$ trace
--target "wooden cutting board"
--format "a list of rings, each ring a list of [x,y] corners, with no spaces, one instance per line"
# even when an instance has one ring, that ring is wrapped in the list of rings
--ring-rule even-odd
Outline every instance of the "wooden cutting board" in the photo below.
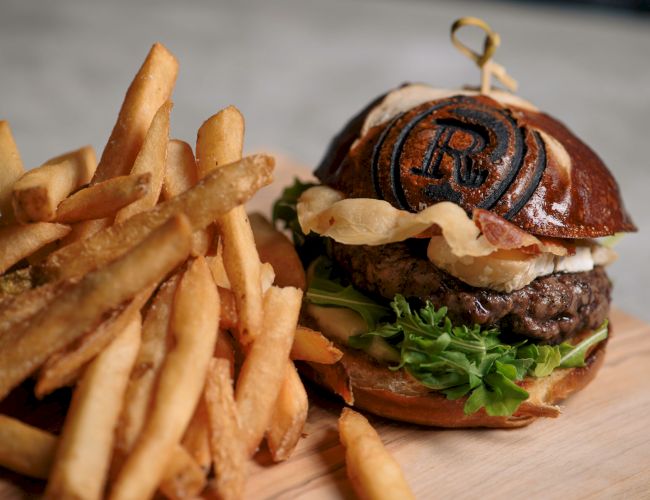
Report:
[[[650,325],[615,309],[611,316],[613,335],[608,346],[605,364],[591,385],[565,402],[562,415],[556,419],[540,420],[523,429],[501,430],[442,430],[395,423],[379,418],[371,418],[386,446],[400,463],[417,498],[525,498],[564,499],[587,498],[650,498]],[[311,391],[311,408],[303,439],[291,459],[285,463],[269,467],[260,459],[252,471],[247,487],[247,498],[353,498],[353,493],[346,479],[344,455],[335,425],[342,405],[322,393]]]

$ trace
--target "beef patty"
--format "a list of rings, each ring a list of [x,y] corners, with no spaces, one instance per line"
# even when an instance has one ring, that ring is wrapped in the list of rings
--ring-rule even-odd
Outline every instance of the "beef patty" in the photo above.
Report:
[[[560,342],[585,329],[597,328],[608,317],[611,289],[611,283],[603,268],[598,266],[591,271],[575,273],[558,273],[538,278],[524,288],[508,293],[471,287],[437,267],[426,258],[426,241],[408,240],[410,241],[378,246],[346,246],[332,241],[330,252],[332,258],[348,275],[352,284],[360,290],[391,300],[398,292],[411,300],[422,302],[429,300],[438,308],[446,305],[451,320],[467,324],[494,325],[499,327],[502,331],[552,343]]]

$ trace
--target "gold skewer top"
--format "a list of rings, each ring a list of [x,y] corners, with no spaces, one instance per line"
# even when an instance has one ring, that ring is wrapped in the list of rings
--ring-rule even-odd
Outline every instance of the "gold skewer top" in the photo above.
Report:
[[[481,19],[474,17],[462,17],[454,22],[451,28],[451,39],[453,44],[465,55],[474,61],[479,67],[481,71],[481,81],[480,92],[483,94],[489,93],[491,86],[491,77],[494,76],[507,88],[514,93],[517,89],[518,83],[507,74],[505,68],[497,63],[491,60],[497,48],[500,44],[500,37],[498,33],[494,32],[486,22]],[[483,30],[486,34],[482,54],[475,52],[460,41],[457,37],[456,33],[462,26],[476,26]]]

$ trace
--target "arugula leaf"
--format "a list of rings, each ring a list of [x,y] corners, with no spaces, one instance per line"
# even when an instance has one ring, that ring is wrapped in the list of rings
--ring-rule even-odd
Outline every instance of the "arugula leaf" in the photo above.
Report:
[[[608,320],[605,320],[593,334],[585,339],[575,346],[567,343],[562,343],[559,347],[562,354],[559,365],[560,367],[565,368],[581,367],[585,366],[585,356],[590,347],[594,346],[601,341],[607,338],[608,334]]]
[[[311,279],[309,288],[305,296],[307,300],[313,304],[330,307],[342,307],[350,309],[360,314],[365,321],[369,330],[374,330],[380,320],[390,315],[390,309],[374,301],[351,286],[344,286],[330,278],[331,274],[331,266],[326,258],[320,258],[313,265],[313,275]]]
[[[336,271],[327,259],[321,259],[314,264],[313,277],[306,295],[308,300],[320,305],[349,308],[361,314],[368,326],[368,332],[349,338],[349,346],[367,350],[372,338],[379,337],[399,351],[399,363],[388,367],[393,370],[404,369],[426,387],[443,392],[449,400],[468,396],[463,410],[469,415],[483,408],[491,416],[511,416],[529,394],[516,383],[527,377],[545,377],[557,368],[584,366],[585,356],[589,348],[607,337],[607,322],[603,323],[593,334],[575,346],[565,343],[553,346],[536,344],[526,340],[514,345],[504,344],[499,337],[499,329],[465,325],[453,326],[445,307],[436,309],[428,302],[418,310],[414,310],[404,296],[396,295],[390,305],[393,312],[350,286],[343,286],[334,276]]]

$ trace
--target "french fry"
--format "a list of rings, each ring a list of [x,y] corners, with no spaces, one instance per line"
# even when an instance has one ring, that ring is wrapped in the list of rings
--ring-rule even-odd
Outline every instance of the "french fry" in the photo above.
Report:
[[[5,335],[14,330],[19,328],[20,323],[34,315],[45,307],[59,294],[70,288],[75,283],[65,282],[49,283],[37,288],[31,289],[7,299],[0,304],[0,348],[6,340]]]
[[[165,170],[161,194],[162,200],[168,200],[186,191],[197,183],[199,178],[195,158],[190,145],[183,141],[176,139],[170,139],[167,148],[167,164]]]
[[[117,334],[124,330],[138,314],[153,292],[153,287],[149,287],[136,295],[128,304],[116,310],[96,328],[58,352],[49,357],[40,370],[34,392],[40,398],[59,388],[72,384],[78,377],[81,369],[111,343]]]
[[[24,423],[8,416],[0,415],[0,466],[31,477],[42,479],[47,479],[54,459],[58,439],[52,434]]]
[[[384,447],[377,433],[362,415],[348,408],[344,408],[340,417],[338,426],[342,444],[346,449],[346,461],[348,476],[356,492],[361,499],[375,500],[392,499],[415,499],[405,479],[399,464]]]
[[[275,402],[280,391],[285,374],[285,367],[292,344],[301,304],[302,293],[299,289],[270,287],[264,298],[264,312],[263,333],[252,344],[242,365],[236,387],[236,400],[245,446],[250,456],[254,454],[269,426]]]
[[[230,364],[231,370],[231,377],[234,377],[235,359],[235,350],[232,338],[228,332],[222,330],[219,334],[215,348],[214,354],[215,358],[224,359],[228,360]]]
[[[276,273],[275,278],[275,284],[282,287],[292,286],[306,291],[306,278],[303,266],[291,241],[283,234],[275,229],[272,223],[259,213],[254,213],[249,216],[250,222],[261,261],[272,265]]]
[[[89,365],[75,391],[64,425],[57,449],[56,456],[45,493],[45,499],[72,498],[101,499],[108,471],[114,437],[114,431],[118,418],[130,372],[133,366],[140,343],[141,320],[138,314],[98,357]]]
[[[231,288],[231,284],[224,266],[223,257],[223,246],[220,237],[215,245],[216,249],[215,255],[210,256],[206,259],[210,268],[214,280],[218,287],[230,290]]]
[[[72,225],[72,229],[68,235],[61,240],[61,245],[64,247],[76,242],[87,238],[108,227],[112,224],[113,218],[112,216],[103,218],[83,221]]]
[[[23,175],[24,170],[18,149],[14,141],[8,121],[0,121],[0,224],[4,225],[13,222],[15,219],[11,203],[11,194],[14,183]]]
[[[2,251],[0,255],[0,273],[4,273],[9,268],[16,263],[32,254],[49,243],[61,238],[70,233],[70,227],[60,224],[44,222],[38,222],[33,224],[21,225],[15,225],[0,227],[0,247]]]
[[[220,324],[220,328],[225,329],[233,329],[237,327],[238,322],[238,318],[236,309],[236,305],[233,293],[228,289],[220,287],[218,288],[220,299],[221,307]]]
[[[298,360],[324,364],[333,364],[339,361],[343,355],[342,351],[335,347],[333,343],[319,332],[299,325],[296,329],[294,340],[290,355],[292,360]]]
[[[243,497],[248,457],[245,443],[242,439],[242,434],[233,393],[233,388],[229,361],[225,359],[213,359],[209,368],[204,395],[209,416],[210,428],[210,447],[213,457],[214,470],[216,477],[214,484],[218,497],[225,500],[230,499],[239,499]]]
[[[151,125],[132,168],[131,175],[137,175],[147,173],[151,174],[151,182],[149,192],[142,198],[130,204],[118,212],[115,218],[116,224],[136,214],[154,207],[158,200],[162,187],[167,155],[167,147],[169,132],[170,113],[172,108],[172,103],[168,101],[159,108],[153,119]]]
[[[167,151],[167,161],[161,195],[162,200],[168,200],[186,191],[198,182],[198,173],[195,158],[190,145],[183,141],[173,139],[169,141]],[[199,230],[194,233],[193,238],[193,247],[192,252],[193,256],[204,255],[207,253],[210,241],[209,236],[206,230]]]
[[[0,352],[0,399],[4,398],[10,390],[40,367],[47,358],[95,327],[107,313],[133,297],[143,289],[156,283],[187,257],[190,243],[190,226],[184,215],[173,218],[123,257],[87,275],[65,294],[58,295],[45,310],[40,311]]]
[[[168,498],[175,500],[183,500],[189,498],[197,498],[206,486],[206,477],[204,471],[196,462],[183,446],[177,444],[170,456],[165,472],[163,480],[160,485],[161,492]]]
[[[102,230],[87,238],[75,242],[50,255],[40,269],[42,278],[46,280],[62,279],[83,275],[93,269],[100,268],[112,260],[119,257],[145,238],[149,233],[176,214],[187,214],[192,231],[202,229],[212,222],[215,218],[248,199],[261,187],[269,183],[272,177],[273,161],[271,157],[260,155],[246,158],[240,161],[212,172],[195,186],[184,193],[145,212],[140,213],[121,223]]]
[[[212,460],[209,444],[209,433],[207,409],[202,397],[198,403],[183,437],[182,442],[183,447],[187,450],[196,462],[203,470],[207,472],[211,466]],[[222,338],[220,334],[218,338]]]
[[[224,266],[233,289],[237,290],[235,297],[239,317],[238,334],[242,343],[246,345],[259,335],[262,324],[262,304],[261,263],[256,249],[252,231],[244,207],[239,205],[219,218],[218,222],[222,238]],[[241,158],[243,148],[244,120],[240,112],[232,105],[209,118],[198,130],[196,149],[199,174],[202,178],[212,171]]]
[[[151,172],[137,175],[128,175],[115,177],[80,190],[64,200],[58,205],[55,221],[63,223],[73,223],[114,216],[117,211],[142,198],[151,191]]]
[[[111,499],[150,498],[163,478],[169,456],[182,437],[203,390],[208,366],[213,352],[218,330],[219,312],[218,294],[204,258],[200,257],[194,260],[182,277],[175,294],[170,329],[175,341],[173,349],[169,352],[161,368],[152,404],[147,421],[131,452],[123,466],[111,490]]]
[[[177,273],[167,280],[159,289],[145,315],[142,330],[142,340],[135,364],[135,368],[131,374],[125,397],[125,403],[117,430],[115,447],[117,454],[114,461],[118,463],[130,452],[143,428],[148,414],[150,403],[154,393],[154,386],[168,348],[169,327],[174,296],[180,277]]]
[[[286,460],[290,457],[300,438],[307,418],[308,410],[308,400],[306,391],[293,363],[289,361],[287,364],[285,377],[273,411],[271,422],[266,434],[266,440],[273,460],[277,462]]]
[[[110,178],[128,174],[141,148],[154,116],[161,106],[170,99],[175,83],[178,70],[178,63],[174,56],[161,44],[156,43],[151,48],[143,64],[135,76],[126,94],[115,125],[104,150],[92,183],[100,182]]]
[[[55,218],[57,207],[68,195],[82,186],[90,182],[97,166],[94,150],[89,145],[50,160],[40,167],[30,170],[17,180],[12,189],[12,203],[15,216],[18,221],[22,223],[51,221]]]

